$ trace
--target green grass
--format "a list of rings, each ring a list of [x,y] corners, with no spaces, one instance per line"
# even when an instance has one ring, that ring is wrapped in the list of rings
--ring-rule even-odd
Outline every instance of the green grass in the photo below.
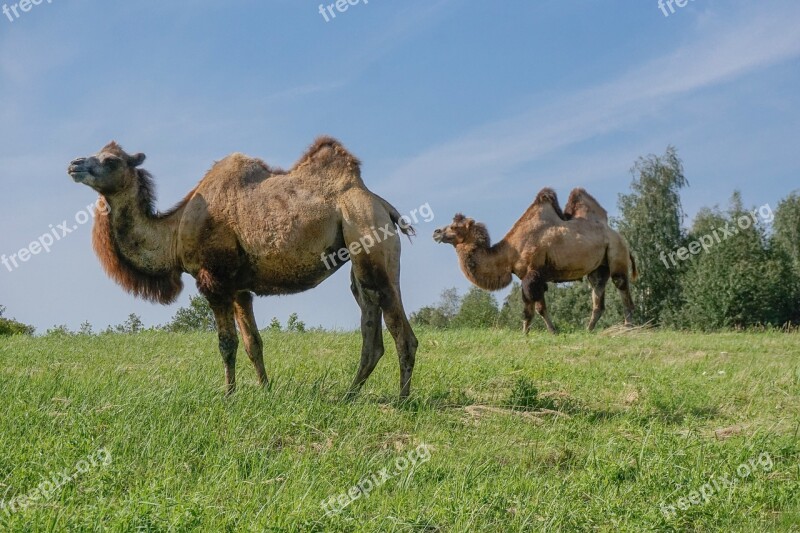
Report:
[[[3,402],[0,420],[0,501],[30,494],[52,471],[74,470],[79,461],[106,448],[112,463],[93,466],[43,500],[10,514],[0,510],[0,531],[43,531],[800,531],[800,335],[772,333],[708,335],[646,331],[615,337],[580,333],[555,337],[498,331],[419,331],[420,346],[410,402],[398,403],[398,364],[392,346],[356,401],[341,401],[356,368],[361,337],[355,333],[265,333],[265,351],[272,388],[257,389],[253,369],[240,347],[239,390],[231,400],[222,398],[222,366],[213,336],[148,332],[132,336],[0,338],[0,386]],[[429,447],[430,459],[400,473],[338,513],[327,517],[319,502],[348,490],[363,478],[393,465],[422,443]],[[725,476],[738,481],[685,511],[677,508],[678,500]],[[739,480],[736,468],[754,459],[751,475]],[[671,519],[659,510],[662,503],[677,506]],[[756,462],[766,453],[773,463],[768,471]]]

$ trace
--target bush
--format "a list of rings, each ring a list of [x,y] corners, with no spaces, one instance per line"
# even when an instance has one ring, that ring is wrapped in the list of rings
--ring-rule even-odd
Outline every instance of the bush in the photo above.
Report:
[[[215,331],[216,328],[214,315],[206,298],[200,295],[190,297],[189,307],[183,307],[178,310],[170,323],[166,325],[165,329],[172,332]]]
[[[4,306],[0,306],[0,336],[27,335],[33,335],[35,331],[35,328],[12,319],[4,318],[5,308]]]
[[[478,328],[484,328],[495,327],[497,324],[499,312],[495,297],[490,293],[477,287],[472,287],[469,291],[461,300],[461,304],[457,313],[452,322],[455,327]]]

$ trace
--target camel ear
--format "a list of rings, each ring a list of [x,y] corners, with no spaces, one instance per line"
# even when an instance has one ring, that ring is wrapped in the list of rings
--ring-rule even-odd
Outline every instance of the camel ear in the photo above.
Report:
[[[129,164],[133,167],[137,167],[141,165],[145,161],[146,157],[147,156],[143,153],[138,153],[131,156],[130,155]]]
[[[468,231],[473,226],[474,222],[474,220],[469,218],[465,221],[464,226]]]

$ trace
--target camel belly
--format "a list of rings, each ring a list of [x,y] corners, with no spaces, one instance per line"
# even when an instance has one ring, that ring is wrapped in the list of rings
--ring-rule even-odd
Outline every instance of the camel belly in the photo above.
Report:
[[[259,295],[269,295],[292,294],[306,291],[317,286],[343,266],[347,261],[332,261],[329,256],[333,252],[321,253],[317,255],[307,255],[300,260],[288,261],[280,256],[272,256],[251,258],[247,274],[242,281],[242,285]]]

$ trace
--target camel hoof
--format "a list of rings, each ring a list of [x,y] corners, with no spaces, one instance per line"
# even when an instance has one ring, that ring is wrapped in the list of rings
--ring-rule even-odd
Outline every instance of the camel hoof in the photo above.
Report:
[[[346,393],[342,399],[343,402],[351,402],[355,400],[359,394],[359,389],[351,389]]]

